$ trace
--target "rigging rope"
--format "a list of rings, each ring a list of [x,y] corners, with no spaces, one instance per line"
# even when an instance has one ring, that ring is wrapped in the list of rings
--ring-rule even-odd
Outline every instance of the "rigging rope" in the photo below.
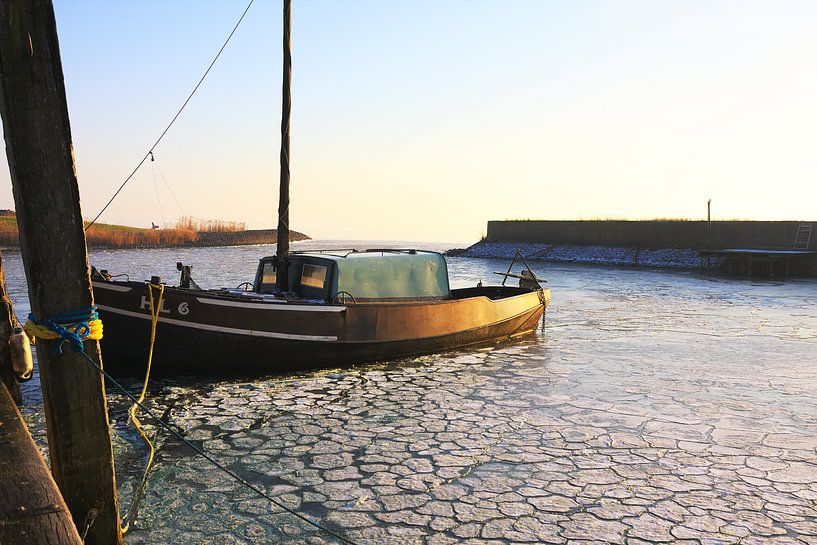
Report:
[[[161,226],[165,228],[167,224],[165,218],[160,196],[157,177],[156,174],[155,159],[152,152],[150,153],[152,177],[158,205],[162,221]]]
[[[121,531],[123,535],[127,532],[137,515],[139,505],[144,494],[144,489],[147,483],[148,476],[153,464],[155,452],[155,447],[143,429],[137,415],[137,411],[145,399],[151,372],[155,341],[156,331],[164,294],[164,284],[155,284],[147,281],[151,319],[151,326],[149,350],[145,376],[141,392],[137,402],[132,405],[128,411],[130,420],[140,437],[148,448],[148,455],[140,484],[135,490],[129,511]],[[154,298],[154,289],[159,294]]]
[[[155,165],[156,170],[168,190],[183,216],[187,215],[184,210],[175,194],[162,171],[158,163],[159,162],[152,162],[153,165]]]
[[[162,140],[179,117],[199,88],[217,61],[244,19],[254,0],[250,0],[247,6],[223,44],[194,88],[164,130],[130,173],[96,216],[89,223],[85,228],[85,232],[96,222],[141,167]]]

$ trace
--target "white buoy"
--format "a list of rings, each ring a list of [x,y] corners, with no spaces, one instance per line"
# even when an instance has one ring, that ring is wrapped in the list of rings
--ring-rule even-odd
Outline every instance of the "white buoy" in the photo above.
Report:
[[[29,380],[33,374],[33,359],[31,351],[29,337],[23,332],[12,334],[9,338],[9,346],[12,363],[12,367],[18,380],[22,382]]]

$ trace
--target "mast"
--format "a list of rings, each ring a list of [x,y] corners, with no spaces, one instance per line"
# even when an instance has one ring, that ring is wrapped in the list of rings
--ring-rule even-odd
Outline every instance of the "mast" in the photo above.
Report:
[[[291,103],[291,0],[283,0],[283,70],[280,166],[278,221],[277,238],[277,246],[278,268],[277,274],[278,284],[282,290],[286,290],[288,285],[287,280],[287,260],[289,252],[289,197],[290,175],[289,161],[290,153],[290,125]]]

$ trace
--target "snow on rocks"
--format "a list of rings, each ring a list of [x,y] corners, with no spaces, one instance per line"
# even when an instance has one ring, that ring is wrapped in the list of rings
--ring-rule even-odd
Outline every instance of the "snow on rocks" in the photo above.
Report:
[[[526,259],[535,259],[547,261],[607,265],[618,265],[681,269],[694,269],[699,267],[699,258],[696,250],[688,249],[644,249],[621,247],[565,245],[556,245],[544,243],[481,241],[471,246],[462,254],[466,257],[493,258],[512,259],[518,248]]]

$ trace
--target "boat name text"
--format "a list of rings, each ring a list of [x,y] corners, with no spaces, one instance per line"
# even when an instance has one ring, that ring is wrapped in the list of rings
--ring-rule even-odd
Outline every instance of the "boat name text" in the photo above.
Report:
[[[178,305],[177,310],[178,314],[183,315],[188,315],[190,311],[188,302],[183,302]],[[146,310],[150,309],[150,301],[147,296],[141,296],[140,310]],[[168,308],[168,301],[164,299],[161,304],[160,313],[166,314],[170,314],[171,312],[170,308]]]

